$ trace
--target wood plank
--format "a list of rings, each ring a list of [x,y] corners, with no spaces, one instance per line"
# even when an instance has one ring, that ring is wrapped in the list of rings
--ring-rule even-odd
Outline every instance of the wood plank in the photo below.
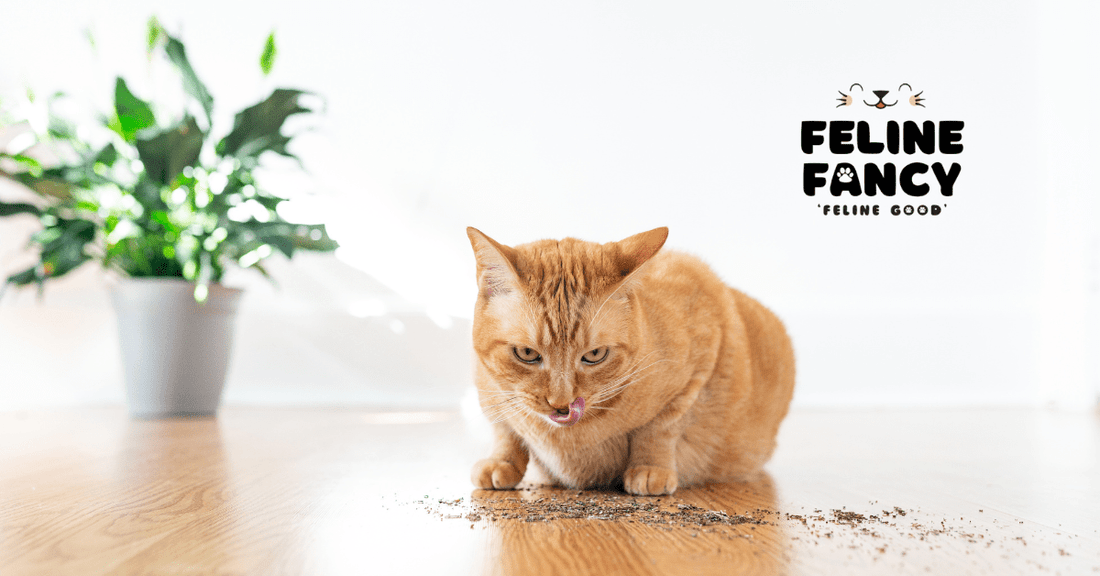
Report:
[[[693,487],[659,499],[634,498],[619,491],[571,491],[528,483],[519,491],[474,491],[468,481],[469,466],[487,449],[484,423],[455,412],[377,413],[354,410],[225,409],[218,419],[132,421],[119,409],[0,414],[0,574],[508,574],[747,574],[1100,573],[1100,417],[1027,410],[794,411],[783,427],[779,449],[767,475],[752,483]],[[653,505],[669,514],[694,508],[756,518],[761,524],[710,525],[626,514],[563,519],[535,513],[550,502],[590,510]]]

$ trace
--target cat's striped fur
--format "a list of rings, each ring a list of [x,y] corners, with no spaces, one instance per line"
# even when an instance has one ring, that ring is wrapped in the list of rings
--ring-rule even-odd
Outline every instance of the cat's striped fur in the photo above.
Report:
[[[476,255],[479,289],[474,318],[475,380],[484,412],[493,422],[496,439],[491,457],[474,465],[473,483],[481,488],[508,489],[519,483],[532,459],[556,482],[569,487],[620,486],[635,494],[669,494],[681,486],[705,482],[749,479],[771,457],[779,424],[787,412],[794,385],[794,360],[790,342],[780,321],[758,302],[724,284],[705,264],[692,256],[662,249],[668,230],[661,228],[604,245],[572,239],[539,241],[511,248],[470,227],[468,233]]]

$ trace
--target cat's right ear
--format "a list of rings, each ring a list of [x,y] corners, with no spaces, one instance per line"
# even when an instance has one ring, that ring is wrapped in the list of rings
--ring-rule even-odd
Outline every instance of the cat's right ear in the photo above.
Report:
[[[467,232],[475,255],[479,290],[486,298],[508,293],[516,289],[518,284],[517,259],[517,252],[512,248],[497,242],[475,228],[468,227]]]
[[[661,227],[649,231],[637,234],[615,243],[618,249],[618,253],[615,260],[622,277],[626,277],[632,274],[661,249],[667,239],[669,231],[667,227]]]
[[[661,227],[649,231],[637,234],[612,244],[615,248],[612,258],[618,270],[618,275],[623,279],[618,284],[616,291],[621,297],[625,297],[639,281],[641,277],[639,273],[646,262],[650,260],[663,246],[668,236],[668,227]]]

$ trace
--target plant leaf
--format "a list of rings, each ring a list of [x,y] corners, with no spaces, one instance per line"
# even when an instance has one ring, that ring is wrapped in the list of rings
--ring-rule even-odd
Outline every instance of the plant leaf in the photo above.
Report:
[[[194,166],[198,160],[205,136],[193,117],[188,117],[176,127],[162,132],[149,139],[137,139],[135,143],[140,158],[150,179],[164,185],[170,185],[186,166]]]
[[[97,225],[93,222],[81,219],[71,219],[59,218],[55,224],[34,235],[32,239],[41,245],[40,264],[31,269],[9,277],[8,281],[21,286],[35,281],[40,287],[47,278],[60,277],[77,268],[93,258],[85,252],[85,246],[95,240]]]
[[[81,253],[84,245],[94,239],[97,226],[93,222],[81,219],[69,219],[59,218],[57,224],[51,227],[59,233],[48,236],[49,239],[42,242],[43,257],[50,253],[58,252]]]
[[[25,270],[11,275],[6,280],[6,282],[19,286],[24,286],[32,283],[38,281],[37,271],[38,269],[38,264]]]
[[[147,56],[151,56],[157,45],[163,32],[163,29],[155,15],[151,16],[147,25]]]
[[[26,214],[41,215],[42,211],[37,207],[31,204],[25,203],[8,203],[0,202],[0,217],[16,215],[17,214]]]
[[[41,177],[43,173],[43,169],[41,163],[37,160],[31,157],[21,154],[11,154],[0,152],[0,158],[7,158],[23,168],[25,173],[30,177],[35,178]],[[11,176],[11,175],[0,169],[0,176]]]
[[[205,112],[208,127],[212,125],[213,98],[205,86],[198,78],[187,58],[185,48],[182,42],[162,30],[161,32],[167,40],[165,51],[169,58],[181,73],[184,89],[199,102]]]
[[[177,234],[180,232],[180,228],[170,220],[167,212],[158,210],[159,211],[153,211],[149,218],[156,222],[167,232]]]
[[[328,236],[326,227],[322,224],[316,225],[295,225],[295,232],[294,239],[296,248],[304,250],[323,252],[332,252],[338,248],[339,244]]]
[[[89,45],[92,50],[93,54],[96,52],[97,47],[95,37],[93,32],[91,28],[87,27],[83,29],[83,31],[85,38]]]
[[[260,58],[260,66],[262,71],[265,76],[269,74],[273,66],[277,53],[274,34],[274,31],[269,34]]]
[[[258,270],[268,281],[275,282],[274,278],[270,274],[260,261],[259,261],[249,267]]]
[[[117,76],[115,94],[115,107],[118,120],[119,134],[128,142],[133,143],[136,133],[155,124],[155,118],[150,104],[136,97],[129,89],[123,78]]]
[[[37,178],[33,177],[28,173],[20,173],[12,176],[13,179],[28,187],[41,196],[55,199],[66,202],[72,199],[72,191],[78,187],[71,183],[58,178]]]
[[[279,221],[265,222],[251,220],[238,224],[243,228],[249,230],[255,234],[254,245],[268,244],[290,258],[296,250],[305,250],[325,252],[331,252],[340,246],[328,236],[324,225],[302,225]]]
[[[303,91],[279,88],[275,90],[270,96],[261,102],[243,110],[236,115],[232,131],[217,145],[218,154],[235,156],[242,160],[248,158],[256,159],[264,151],[273,151],[286,156],[291,156],[286,147],[292,137],[281,135],[281,129],[287,118],[295,114],[312,112],[312,110],[301,106],[298,101],[299,96],[307,93]]]
[[[55,113],[56,106],[56,102],[62,98],[66,97],[65,93],[59,91],[50,96],[47,101],[48,118],[47,133],[51,136],[58,139],[67,140],[78,148],[85,144],[76,138],[76,125],[71,121]]]
[[[327,252],[335,250],[339,245],[328,236],[326,228],[323,224],[315,225],[306,225],[283,222],[271,222],[263,223],[256,221],[244,223],[256,233],[257,239],[278,249],[290,257],[295,249]]]
[[[91,163],[93,167],[97,163],[101,163],[111,167],[119,158],[119,153],[113,143],[108,143],[105,147],[98,152],[92,159]]]

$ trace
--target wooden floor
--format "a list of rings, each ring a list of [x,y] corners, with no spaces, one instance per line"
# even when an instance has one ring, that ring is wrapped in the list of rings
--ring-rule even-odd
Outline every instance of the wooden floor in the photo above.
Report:
[[[619,492],[583,492],[538,488],[505,492],[472,491],[467,478],[471,462],[482,456],[487,440],[484,424],[451,412],[381,413],[347,410],[227,409],[215,420],[133,421],[116,408],[46,413],[0,413],[0,575],[197,574],[327,575],[352,574],[1081,574],[1100,575],[1100,417],[1021,410],[894,411],[796,411],[787,419],[768,476],[750,484],[698,486],[661,499],[636,499]],[[683,521],[679,514],[695,507],[715,518],[750,518],[753,523]],[[548,503],[565,510],[587,507],[598,512],[570,519],[546,512]],[[601,515],[598,510],[648,508],[650,516]]]

